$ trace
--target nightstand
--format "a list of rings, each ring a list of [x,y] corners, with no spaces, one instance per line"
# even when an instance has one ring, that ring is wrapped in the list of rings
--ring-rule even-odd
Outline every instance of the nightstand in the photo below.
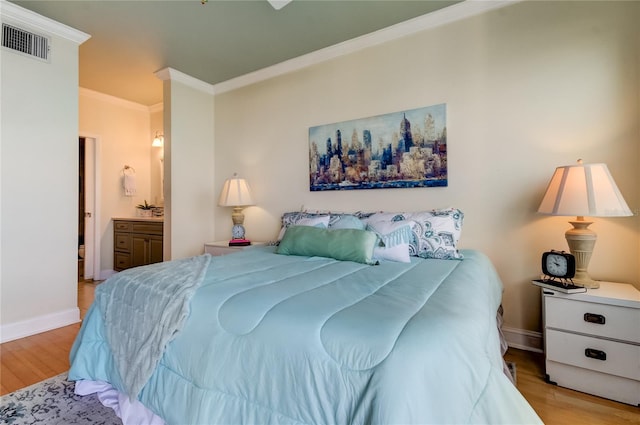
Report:
[[[220,241],[210,242],[204,244],[204,252],[210,254],[214,256],[220,256],[235,253],[240,251],[251,246],[258,246],[265,245],[265,242],[252,242],[252,245],[246,246],[229,246],[228,239],[224,241]]]
[[[544,288],[542,290],[543,321],[545,350],[545,362],[547,381],[567,388],[634,405],[640,405],[640,292],[631,285],[622,283],[600,282],[600,289],[588,289],[585,293],[567,294]]]

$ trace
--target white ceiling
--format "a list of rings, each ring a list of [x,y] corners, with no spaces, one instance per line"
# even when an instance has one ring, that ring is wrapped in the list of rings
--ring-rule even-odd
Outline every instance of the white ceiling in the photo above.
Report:
[[[80,86],[86,88],[149,106],[162,102],[162,82],[154,75],[155,71],[169,67],[210,84],[215,84],[379,30],[451,5],[460,1],[409,0],[294,0],[277,11],[265,0],[210,0],[203,5],[200,0],[138,0],[134,1],[102,0],[60,1],[11,0],[15,4],[91,35],[90,39],[80,46]]]

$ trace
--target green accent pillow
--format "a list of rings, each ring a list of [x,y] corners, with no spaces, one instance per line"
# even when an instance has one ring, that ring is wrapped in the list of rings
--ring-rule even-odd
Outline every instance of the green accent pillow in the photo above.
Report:
[[[373,251],[378,242],[378,237],[374,232],[356,229],[329,229],[294,225],[287,229],[276,251],[277,254],[307,256],[316,256],[332,258],[337,260],[352,261],[371,265],[377,263],[373,258]]]

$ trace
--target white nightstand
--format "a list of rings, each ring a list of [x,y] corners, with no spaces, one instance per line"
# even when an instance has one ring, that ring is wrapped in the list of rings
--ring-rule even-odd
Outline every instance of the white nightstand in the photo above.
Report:
[[[230,254],[238,252],[250,246],[229,246],[228,239],[224,241],[218,241],[205,243],[204,248],[204,252],[210,254],[214,256],[218,256]],[[265,245],[265,242],[252,242],[252,246],[258,246]]]
[[[640,292],[631,285],[622,283],[600,282],[600,289],[588,289],[586,293],[567,294],[544,288],[542,290],[543,318],[547,381],[564,387],[634,405],[640,405]]]

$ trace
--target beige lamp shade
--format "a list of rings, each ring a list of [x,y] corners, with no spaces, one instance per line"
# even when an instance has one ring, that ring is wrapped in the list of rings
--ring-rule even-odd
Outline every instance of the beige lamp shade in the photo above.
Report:
[[[588,216],[599,217],[622,216],[631,216],[632,213],[621,194],[606,165],[601,163],[595,164],[579,164],[576,165],[557,167],[548,187],[537,212],[544,214],[564,216]]]
[[[563,216],[577,216],[576,220],[568,222],[574,226],[565,232],[565,237],[571,253],[576,257],[576,271],[573,283],[580,286],[595,289],[599,287],[599,283],[591,278],[587,271],[588,266],[597,238],[597,234],[587,227],[593,222],[585,221],[584,216],[608,217],[621,216],[631,216],[632,213],[622,196],[606,165],[601,163],[597,164],[584,164],[579,160],[577,165],[557,167],[537,212],[544,214]]]
[[[224,184],[219,198],[218,205],[228,207],[226,206],[237,207],[254,205],[249,184],[245,179],[239,178],[237,174],[234,173],[233,177],[226,180]]]

